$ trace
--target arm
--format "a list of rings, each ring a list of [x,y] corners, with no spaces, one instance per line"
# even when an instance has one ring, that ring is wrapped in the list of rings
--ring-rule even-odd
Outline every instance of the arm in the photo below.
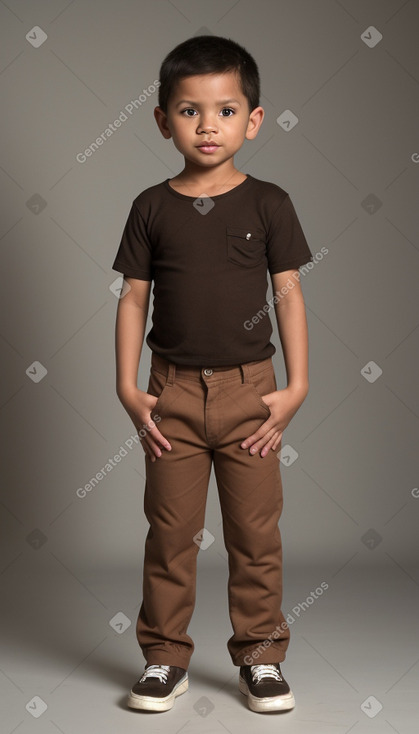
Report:
[[[240,447],[248,448],[252,454],[260,450],[262,458],[268,453],[269,449],[277,450],[281,442],[283,432],[303,402],[309,390],[308,369],[308,335],[304,301],[300,284],[298,280],[292,277],[296,270],[289,270],[271,275],[272,280],[273,292],[279,299],[275,306],[275,310],[281,344],[283,351],[287,377],[287,387],[261,397],[271,410],[271,415],[255,433],[245,439]],[[282,296],[281,291],[289,279],[295,284],[293,289],[287,288],[288,292]]]
[[[115,342],[116,368],[116,391],[120,400],[131,391],[137,389],[137,378],[149,306],[151,282],[132,278],[124,277],[130,287],[129,291],[119,300],[116,319]]]
[[[305,398],[309,389],[308,366],[308,334],[304,300],[301,286],[298,280],[292,276],[296,271],[287,271],[271,275],[274,294],[281,296],[276,304],[275,309],[279,335],[283,351],[287,377],[287,385],[294,393],[302,398],[301,403]],[[285,286],[288,280],[295,284],[293,289],[287,288],[288,292],[282,296],[281,288]]]
[[[149,455],[152,461],[161,455],[159,444],[170,450],[170,444],[160,432],[151,418],[151,412],[157,401],[156,397],[138,389],[137,384],[137,378],[148,313],[151,282],[128,277],[124,277],[131,289],[119,300],[117,310],[115,336],[116,378],[116,390],[118,397],[132,420],[137,430],[143,428],[147,430],[146,434],[141,440],[145,453]]]

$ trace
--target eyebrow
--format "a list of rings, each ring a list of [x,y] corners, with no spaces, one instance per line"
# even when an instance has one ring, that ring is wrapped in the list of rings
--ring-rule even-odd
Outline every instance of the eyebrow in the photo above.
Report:
[[[240,103],[237,99],[231,98],[233,99],[230,99],[219,101],[215,103],[218,106],[225,105],[233,103],[240,105]],[[192,106],[199,106],[199,103],[189,100],[181,100],[176,104],[176,108],[177,107],[182,104],[189,104]]]

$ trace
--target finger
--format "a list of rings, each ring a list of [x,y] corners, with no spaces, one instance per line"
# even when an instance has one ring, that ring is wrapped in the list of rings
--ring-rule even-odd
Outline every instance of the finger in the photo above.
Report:
[[[261,454],[262,457],[266,456],[273,445],[275,440],[275,436],[274,436],[262,447]]]
[[[167,439],[163,435],[156,427],[152,428],[150,426],[147,430],[143,428],[139,429],[137,428],[140,438],[145,440],[152,448],[155,453],[156,451],[156,446],[160,451],[160,446],[168,450],[171,450],[171,446]]]
[[[147,431],[142,428],[143,429],[137,429],[140,438],[140,442],[143,442],[143,447],[146,452],[150,454],[150,458],[157,457],[161,456],[161,449],[157,442],[153,438],[153,430],[158,434],[160,432],[155,429]]]
[[[159,445],[148,436],[147,439],[143,439],[147,442],[148,449],[152,452],[152,456],[154,456],[158,458],[162,455],[162,451]]]
[[[150,418],[147,424],[149,430],[150,429],[154,428],[157,425],[154,419],[159,417],[157,413],[154,413],[154,416],[152,415],[153,411],[152,409],[150,412]]]
[[[250,447],[250,452],[252,455],[256,453],[264,447],[270,440],[275,433],[275,429],[271,429],[271,431],[266,432],[261,438],[252,445]]]
[[[156,461],[156,457],[151,450],[150,450],[146,441],[140,438],[140,442],[144,451],[146,457],[150,459],[152,462]]]
[[[168,450],[171,450],[171,445],[169,442],[160,431],[157,427],[151,427],[148,432],[148,436],[151,436],[154,441],[162,446]]]
[[[280,432],[278,438],[276,438],[272,447],[271,447],[274,451],[278,449],[278,447],[280,447],[282,441],[283,433],[284,432]]]
[[[266,434],[269,429],[269,419],[264,422],[260,428],[253,434],[244,439],[244,441],[239,445],[243,448],[248,448],[257,441],[261,439]]]

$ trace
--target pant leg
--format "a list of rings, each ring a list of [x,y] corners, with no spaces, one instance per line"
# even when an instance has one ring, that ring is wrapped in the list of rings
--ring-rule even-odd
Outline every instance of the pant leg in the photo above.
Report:
[[[283,491],[277,452],[270,451],[263,459],[259,453],[252,456],[240,447],[242,440],[255,431],[270,415],[269,409],[259,396],[277,390],[272,360],[264,360],[263,363],[252,363],[247,372],[249,381],[225,382],[222,401],[225,432],[214,452],[214,467],[218,488],[223,521],[224,540],[229,560],[229,580],[228,585],[229,611],[234,633],[226,644],[234,665],[280,662],[284,660],[290,637],[289,629],[281,610],[282,598],[282,545],[278,522],[283,508]]]
[[[143,576],[143,600],[138,616],[136,629],[138,642],[148,663],[174,665],[187,669],[195,646],[187,630],[195,606],[196,588],[196,563],[199,546],[193,539],[204,526],[206,501],[213,454],[206,443],[203,431],[204,402],[205,390],[199,378],[181,379],[175,375],[173,384],[168,384],[163,373],[152,370],[148,392],[160,396],[152,414],[161,416],[158,426],[173,448],[169,452],[163,449],[162,455],[154,463],[146,456],[146,483],[144,501],[144,510],[150,526],[146,539]],[[154,359],[160,370],[164,360]]]

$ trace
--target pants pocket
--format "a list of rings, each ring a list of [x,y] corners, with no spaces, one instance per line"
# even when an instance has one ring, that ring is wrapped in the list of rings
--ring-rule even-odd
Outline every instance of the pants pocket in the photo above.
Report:
[[[263,400],[262,395],[268,394],[277,390],[277,384],[273,364],[270,367],[258,373],[252,375],[249,383],[253,392],[261,407],[263,407],[268,417],[272,414],[269,407]]]
[[[151,412],[152,416],[158,413],[161,416],[161,407],[163,400],[164,394],[166,390],[167,386],[167,379],[166,375],[155,370],[151,367],[147,391],[147,393],[152,395],[158,398],[156,403]]]

